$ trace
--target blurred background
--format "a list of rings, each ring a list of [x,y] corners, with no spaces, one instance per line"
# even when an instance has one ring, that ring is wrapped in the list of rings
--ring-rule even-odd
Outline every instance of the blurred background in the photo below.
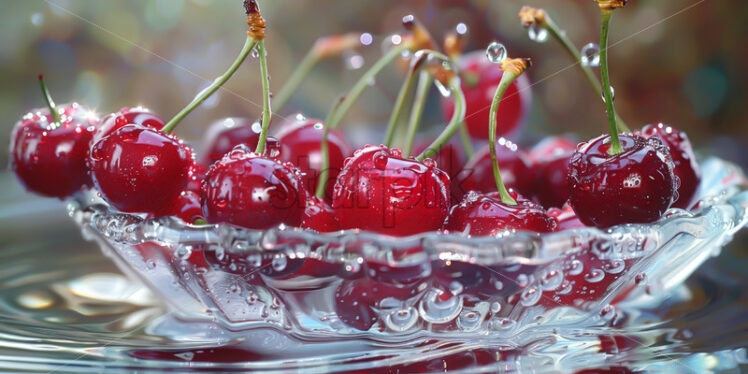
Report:
[[[103,114],[128,106],[143,105],[168,119],[231,63],[244,42],[246,27],[241,0],[137,0],[116,2],[80,0],[4,1],[0,24],[0,113],[5,114],[4,131],[0,131],[0,165],[7,169],[7,143],[12,125],[27,110],[44,105],[35,76],[43,72],[57,103],[77,101]],[[382,41],[391,33],[403,31],[400,22],[403,15],[414,13],[439,41],[461,21],[468,26],[467,50],[484,49],[493,39],[504,43],[512,56],[532,57],[533,65],[529,71],[534,99],[529,121],[518,141],[528,146],[544,134],[575,132],[583,139],[601,134],[607,128],[602,101],[587,87],[579,68],[564,69],[571,62],[556,42],[532,42],[516,16],[522,4],[545,8],[578,46],[599,41],[599,12],[592,0],[388,0],[366,1],[332,0],[267,0],[259,2],[269,27],[267,39],[272,90],[277,90],[318,37],[351,31],[372,33],[374,40],[367,48],[320,64],[280,114],[281,118],[302,110],[307,116],[323,118],[336,97],[347,91],[368,66],[382,53]],[[748,4],[742,1],[662,0],[636,0],[616,13],[612,23],[610,61],[617,110],[633,129],[652,122],[665,122],[687,131],[698,150],[726,158],[748,167],[748,153],[743,151],[748,142],[745,62],[748,58]],[[176,133],[187,139],[199,139],[210,121],[227,116],[258,117],[261,105],[258,60],[250,58],[226,87],[239,95],[221,91],[183,121]],[[401,72],[391,67],[368,89],[342,126],[382,126],[386,121],[403,77]],[[423,125],[443,125],[436,97],[429,101]],[[358,139],[352,130],[354,142],[380,142],[376,139]]]

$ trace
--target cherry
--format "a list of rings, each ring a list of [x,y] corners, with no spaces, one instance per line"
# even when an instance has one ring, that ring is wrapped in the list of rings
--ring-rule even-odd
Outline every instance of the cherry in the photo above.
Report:
[[[543,139],[534,146],[531,149],[528,153],[529,158],[532,163],[536,164],[545,160],[552,159],[571,151],[571,152],[575,151],[578,142],[565,136],[550,136]]]
[[[641,136],[621,133],[619,137],[623,152],[609,156],[608,151],[611,145],[609,136],[603,135],[581,144],[569,162],[569,171],[567,179],[570,205],[584,224],[604,228],[623,223],[648,223],[659,219],[674,201],[677,187],[677,180],[673,173],[673,165],[667,148],[656,138],[645,139]]]
[[[464,152],[458,150],[459,146],[452,142],[448,142],[434,155],[431,157],[440,167],[444,171],[450,176],[450,179],[454,179],[462,169],[465,164],[465,159]],[[422,141],[415,145],[413,154],[419,154],[426,150],[428,146],[433,142],[431,141]]]
[[[471,136],[477,139],[487,139],[489,119],[489,110],[492,99],[503,74],[499,65],[489,62],[484,50],[467,53],[458,60],[461,73],[461,86],[465,96],[466,102],[465,122]],[[497,135],[506,135],[511,134],[525,122],[531,101],[530,84],[529,79],[522,74],[508,87],[497,114],[500,124],[497,129]],[[454,108],[453,100],[448,98],[442,98],[442,112],[445,119],[451,118]]]
[[[533,196],[545,207],[560,207],[567,201],[569,193],[568,192],[566,179],[568,172],[568,168],[569,162],[574,152],[572,151],[566,151],[555,156],[536,162],[533,167],[534,176],[533,185]]]
[[[267,229],[282,224],[297,227],[301,225],[307,196],[299,171],[290,164],[271,159],[253,152],[246,145],[239,145],[210,167],[202,187],[203,212],[208,223],[225,222],[252,229]]]
[[[516,205],[510,205],[503,203],[498,192],[483,194],[471,190],[459,204],[452,207],[444,225],[444,229],[454,232],[462,232],[474,236],[491,236],[505,230],[531,231],[538,232],[550,232],[555,231],[557,224],[556,219],[549,216],[541,206],[515,193],[510,193],[517,203]]]
[[[647,125],[638,133],[645,138],[657,137],[668,149],[674,165],[673,173],[680,179],[680,185],[678,189],[678,197],[673,204],[674,207],[686,209],[690,206],[701,178],[701,171],[691,144],[685,132],[680,131],[670,126],[661,123],[656,125]]]
[[[236,117],[229,117],[213,122],[209,127],[203,142],[201,146],[202,152],[200,159],[200,164],[207,167],[219,160],[236,146],[242,144],[246,145],[250,149],[255,150],[260,137],[260,127],[259,123],[250,121],[248,119]],[[280,146],[279,141],[273,137],[268,137],[265,154],[270,157],[275,157],[278,155]]]
[[[317,186],[322,162],[320,147],[325,127],[323,121],[298,117],[290,120],[283,124],[277,135],[280,145],[280,160],[293,163],[305,174],[304,181],[309,193],[314,194]],[[344,160],[352,153],[352,149],[341,132],[332,130],[328,133],[327,142],[329,158],[329,168],[328,179],[334,181],[342,168]],[[334,183],[327,183],[325,197],[328,201],[332,198]]]
[[[529,195],[532,190],[532,176],[529,159],[524,152],[513,143],[501,137],[496,143],[497,147],[497,159],[501,167],[502,179],[507,188],[511,188],[520,193]],[[492,170],[490,152],[487,144],[475,153],[455,179],[457,186],[453,189],[460,197],[466,193],[473,190],[481,192],[497,191]]]
[[[341,230],[341,226],[338,222],[334,211],[330,205],[322,199],[320,199],[315,196],[311,196],[307,201],[302,220],[301,227],[310,229],[325,233],[326,232],[332,232]]]
[[[175,202],[189,182],[189,175],[193,162],[191,149],[176,137],[141,125],[127,125],[116,130],[108,136],[101,139],[91,147],[89,164],[95,184],[104,199],[120,211],[129,212],[152,213],[158,215],[170,214]]]
[[[405,236],[439,229],[448,212],[450,180],[446,173],[436,167],[436,163],[429,159],[419,162],[413,159],[404,159],[399,149],[368,145],[355,152],[353,156],[346,160],[334,188],[333,205],[339,221],[344,229],[357,228],[397,236]]]
[[[407,287],[398,287],[389,285],[375,281],[369,278],[360,278],[362,279],[349,280],[343,281],[337,288],[334,295],[335,311],[339,319],[347,325],[356,329],[364,331],[371,329],[374,323],[378,321],[378,316],[375,310],[377,306],[377,301],[390,297],[400,300],[404,300],[411,296],[411,289]]]
[[[165,125],[165,121],[157,115],[142,107],[124,107],[117,112],[109,114],[102,119],[100,129],[96,134],[93,142],[95,143],[102,138],[109,135],[119,128],[129,124],[137,124],[157,130],[161,130]]]
[[[551,217],[555,218],[558,224],[557,229],[558,231],[562,231],[568,229],[576,228],[585,227],[584,223],[581,222],[569,204],[565,204],[560,208],[553,207],[547,210],[547,214]]]
[[[97,116],[78,104],[74,103],[67,105],[59,105],[54,110],[60,111],[60,123],[56,125],[49,109],[36,109],[26,115],[16,123],[12,131],[10,144],[11,168],[26,189],[44,196],[63,199],[92,184],[86,164],[89,147],[99,121]]]
[[[190,190],[186,190],[181,192],[174,204],[174,210],[169,214],[177,217],[184,221],[184,222],[192,224],[199,219],[204,219],[202,212],[201,199],[200,193]]]

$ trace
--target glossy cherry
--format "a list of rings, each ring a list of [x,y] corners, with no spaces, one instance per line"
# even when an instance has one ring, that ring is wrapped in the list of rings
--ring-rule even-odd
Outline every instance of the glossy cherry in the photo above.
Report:
[[[646,223],[656,221],[672,204],[676,197],[677,179],[673,173],[673,165],[667,148],[656,138],[646,139],[640,136],[629,134],[619,134],[623,152],[611,157],[607,152],[610,147],[609,135],[603,135],[581,144],[569,162],[569,173],[567,179],[570,203],[580,220],[587,225],[593,225],[600,228],[606,228],[614,225],[628,223]]]
[[[501,170],[502,179],[507,188],[511,188],[523,195],[531,195],[533,178],[528,157],[518,146],[501,137],[497,142],[497,157]],[[468,162],[452,183],[458,185],[453,188],[453,192],[461,197],[469,191],[488,192],[496,191],[496,186],[493,174],[489,148],[487,144],[480,148]]]
[[[320,148],[323,135],[325,129],[324,124],[321,120],[305,118],[298,116],[290,119],[282,124],[277,136],[280,143],[280,152],[279,159],[286,162],[290,162],[297,166],[305,175],[304,182],[310,194],[314,194],[317,186],[322,162]],[[342,133],[338,131],[330,131],[327,138],[329,157],[329,165],[328,182],[326,188],[325,199],[331,202],[334,186],[334,182],[343,166],[344,159],[352,154],[352,148],[345,139]]]
[[[503,74],[500,66],[487,60],[485,50],[471,52],[462,56],[458,62],[461,73],[461,85],[466,101],[465,123],[471,136],[477,139],[487,139],[488,133],[489,113],[492,99]],[[498,123],[497,134],[506,136],[514,133],[525,121],[531,103],[530,82],[524,73],[511,83],[502,100],[497,113]],[[442,109],[443,117],[447,120],[451,117],[454,110],[454,101],[449,98],[442,98]]]
[[[566,136],[550,136],[545,138],[544,138],[534,146],[533,146],[527,154],[530,160],[533,165],[548,159],[552,159],[560,155],[575,151],[578,143],[579,142]]]
[[[26,189],[41,195],[63,199],[92,184],[86,163],[89,147],[99,121],[98,117],[90,111],[76,103],[68,105],[58,105],[57,109],[61,116],[61,122],[57,128],[48,109],[35,109],[27,114],[15,124],[11,136],[10,148],[11,168]]]
[[[340,230],[341,226],[338,222],[335,212],[329,204],[322,199],[318,198],[315,196],[311,196],[307,201],[302,220],[301,227],[311,229],[320,232],[332,232]]]
[[[104,199],[120,211],[128,212],[151,213],[159,216],[171,213],[174,203],[188,184],[190,171],[193,162],[191,149],[174,136],[140,125],[127,125],[116,130],[93,145],[90,152],[89,164],[95,184]]]
[[[555,231],[557,224],[556,219],[547,215],[546,211],[536,203],[514,193],[509,192],[516,201],[518,205],[509,205],[502,202],[498,192],[483,194],[471,190],[460,203],[452,207],[443,227],[451,232],[460,232],[474,236],[491,236],[506,230],[545,232]]]
[[[439,169],[433,160],[427,159],[422,162],[404,158],[400,150],[383,146],[374,146],[368,145],[355,152],[353,156],[347,159],[335,185],[333,203],[338,219],[344,229],[357,228],[397,236],[405,236],[439,229],[448,212],[450,180],[446,173]]]
[[[252,229],[267,229],[282,224],[297,227],[301,225],[307,198],[307,194],[301,179],[301,174],[293,165],[268,158],[255,153],[247,146],[239,145],[210,167],[202,187],[203,209],[204,215],[208,223],[218,223],[225,222]]]
[[[689,139],[685,132],[680,131],[670,126],[661,123],[656,125],[646,125],[638,134],[646,138],[657,137],[663,144],[669,148],[671,158],[674,164],[674,174],[680,179],[680,185],[678,189],[678,198],[673,204],[674,207],[686,209],[690,206],[701,179],[701,171]]]
[[[143,107],[124,107],[117,112],[109,114],[103,118],[98,132],[96,133],[94,143],[100,139],[111,134],[116,130],[128,124],[137,124],[157,130],[161,130],[165,126],[165,122],[162,118]]]
[[[452,180],[459,174],[466,162],[464,153],[455,142],[452,141],[447,143],[434,155],[431,158],[436,161],[440,168],[448,174]],[[428,141],[420,140],[414,147],[413,155],[417,155],[425,151],[432,141]]]
[[[218,120],[212,123],[209,127],[201,147],[202,153],[199,161],[201,165],[208,167],[220,159],[237,145],[243,144],[253,151],[256,147],[259,139],[261,127],[259,123],[250,121],[248,119],[236,117],[231,117]],[[279,150],[279,143],[277,139],[268,136],[265,155],[271,157],[277,157]]]
[[[206,171],[198,163],[193,163],[188,174],[188,182],[184,191],[182,191],[174,204],[173,208],[169,215],[175,216],[190,224],[194,223],[198,219],[205,219],[202,213],[201,198],[201,186],[204,179]]]
[[[558,224],[557,231],[562,231],[568,229],[576,228],[585,227],[584,223],[581,222],[569,204],[565,204],[560,208],[554,207],[547,209],[547,214],[552,217],[555,218]]]
[[[568,165],[574,151],[566,151],[553,157],[538,161],[533,165],[532,170],[534,175],[533,186],[533,197],[545,207],[561,207],[567,200],[569,195],[568,191],[566,178],[568,173]]]

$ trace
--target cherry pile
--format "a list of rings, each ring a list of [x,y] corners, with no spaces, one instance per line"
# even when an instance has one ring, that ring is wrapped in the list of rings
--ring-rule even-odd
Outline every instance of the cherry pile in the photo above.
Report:
[[[530,105],[530,80],[522,73],[530,66],[525,59],[509,59],[503,46],[495,42],[486,50],[463,54],[450,43],[447,57],[438,52],[431,36],[412,16],[403,18],[407,31],[385,56],[367,72],[347,96],[337,102],[326,121],[273,112],[267,81],[267,66],[264,36],[266,25],[255,1],[245,1],[249,27],[247,42],[233,66],[169,122],[144,108],[125,108],[101,118],[79,104],[55,105],[39,76],[47,107],[30,111],[13,128],[10,151],[13,171],[26,189],[41,195],[63,199],[93,189],[115,210],[153,217],[174,215],[189,224],[228,224],[259,230],[284,225],[327,233],[342,230],[362,230],[394,236],[409,236],[431,231],[473,236],[494,236],[513,231],[550,232],[588,226],[603,228],[630,223],[656,222],[670,207],[690,208],[701,176],[688,136],[669,125],[648,125],[634,132],[621,132],[609,90],[606,53],[607,29],[612,11],[600,2],[604,23],[601,44],[602,76],[610,133],[581,143],[559,136],[549,136],[526,151],[512,140],[520,133]],[[422,70],[442,89],[452,92],[440,102],[447,125],[437,139],[408,139],[401,148],[376,142],[352,148],[344,131],[337,128],[361,91],[384,65],[408,52],[423,59],[411,62],[411,73]],[[258,53],[263,81],[263,112],[258,121],[240,117],[223,118],[210,126],[200,148],[196,149],[172,133],[177,123],[225,82],[253,50]],[[353,280],[340,286],[341,301],[376,287],[389,290],[387,283],[373,286],[365,280]],[[350,46],[350,38],[327,39],[312,50],[321,58],[335,53],[337,42]],[[362,302],[355,313],[363,330],[367,324],[369,311]],[[463,145],[450,137],[463,125]],[[544,19],[535,15],[522,21],[542,25]],[[416,129],[419,117],[413,116],[411,121]],[[482,146],[470,155],[473,144]]]

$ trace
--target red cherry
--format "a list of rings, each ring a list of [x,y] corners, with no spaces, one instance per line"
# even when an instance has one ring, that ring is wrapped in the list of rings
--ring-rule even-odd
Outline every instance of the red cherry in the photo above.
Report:
[[[359,279],[343,281],[336,290],[334,295],[335,303],[335,311],[339,319],[347,325],[356,329],[364,331],[368,330],[379,320],[376,311],[378,301],[390,297],[400,300],[404,300],[412,296],[412,289],[405,287],[399,287],[387,285],[383,283],[377,282],[369,278],[363,278]]]
[[[301,180],[300,172],[290,164],[267,158],[251,151],[247,146],[239,145],[210,167],[202,187],[203,213],[209,223],[225,222],[253,229],[267,229],[282,224],[298,227],[301,223],[307,198],[306,191]]]
[[[315,193],[321,168],[321,157],[320,146],[324,131],[324,124],[321,120],[311,119],[300,120],[301,116],[288,121],[283,125],[277,135],[280,145],[280,160],[293,163],[305,174],[304,181],[307,188],[311,194]],[[331,200],[335,181],[343,166],[344,159],[352,154],[352,149],[341,132],[335,131],[330,131],[327,138],[329,157],[329,165],[328,182],[326,188],[325,198],[329,201]]]
[[[94,143],[104,137],[109,135],[119,128],[129,124],[137,124],[157,130],[161,130],[165,125],[165,121],[157,115],[142,107],[134,107],[132,108],[124,107],[117,112],[109,114],[102,119],[100,130],[96,133]]]
[[[254,150],[258,143],[261,129],[260,124],[244,118],[230,117],[213,122],[209,127],[201,147],[202,155],[200,158],[200,162],[203,166],[207,167],[219,160],[236,146],[242,144],[246,145],[249,149]],[[266,155],[272,158],[276,157],[279,151],[279,143],[276,138],[268,136],[266,143]]]
[[[105,200],[121,211],[130,212],[152,213],[158,215],[170,214],[175,202],[187,185],[190,169],[193,162],[191,149],[176,137],[141,125],[126,125],[95,143],[91,148],[89,162],[95,184]]]
[[[581,144],[569,162],[568,187],[570,204],[583,223],[601,228],[627,223],[646,223],[656,221],[672,204],[676,197],[677,181],[673,173],[673,165],[667,148],[656,138],[647,139],[631,134],[620,134],[619,138],[623,149],[621,153],[610,157],[607,152],[610,146],[610,139],[608,135],[603,135]]]
[[[54,128],[52,117],[48,109],[37,109],[27,114],[15,124],[11,136],[10,152],[11,160],[11,168],[27,190],[49,197],[67,198],[84,187],[92,186],[86,163],[90,143],[100,119],[91,112],[76,103],[68,105],[58,105],[62,122],[59,127]]]
[[[551,217],[555,218],[558,224],[557,231],[562,231],[568,229],[576,228],[585,227],[584,223],[581,222],[569,204],[565,204],[560,208],[553,207],[547,210],[547,214]]]
[[[461,87],[465,95],[466,103],[465,123],[471,136],[477,139],[487,139],[490,107],[493,98],[503,73],[499,65],[488,61],[484,50],[472,52],[464,55],[458,61],[461,72]],[[525,122],[531,101],[530,82],[524,73],[511,83],[501,101],[497,114],[498,123],[497,132],[499,136],[513,133]],[[454,103],[452,99],[442,98],[442,109],[443,117],[447,120],[451,117],[454,110]]]
[[[547,158],[534,163],[533,170],[535,177],[533,181],[533,196],[545,207],[560,207],[568,200],[568,191],[566,178],[568,173],[568,165],[574,151],[565,151],[555,156]]]
[[[333,203],[339,221],[344,229],[358,228],[396,236],[405,236],[439,229],[448,211],[450,181],[446,173],[437,168],[433,160],[427,159],[422,162],[403,158],[399,149],[368,145],[355,152],[353,156],[347,159],[335,185]]]
[[[322,199],[313,196],[308,199],[302,220],[301,227],[311,229],[320,232],[330,232],[339,231],[341,227],[337,220],[335,213],[331,206]]]
[[[528,153],[530,161],[534,164],[544,160],[551,159],[571,151],[571,152],[575,151],[578,142],[565,136],[550,136],[543,139],[534,146],[532,148]]]
[[[434,155],[431,158],[436,161],[440,168],[448,174],[453,180],[463,168],[465,161],[464,151],[461,151],[459,146],[452,142],[448,142]],[[417,155],[420,154],[427,149],[431,142],[422,141],[414,147],[413,155]]]
[[[647,125],[638,133],[645,138],[657,137],[664,145],[668,147],[674,164],[673,172],[680,180],[680,185],[678,189],[678,197],[673,204],[674,207],[686,209],[690,206],[701,179],[701,171],[691,144],[685,132],[679,131],[672,127],[661,123],[656,125]]]
[[[462,232],[474,236],[491,236],[505,230],[531,231],[538,232],[551,232],[555,230],[557,225],[555,218],[548,216],[543,208],[537,204],[525,198],[514,193],[517,205],[507,205],[502,202],[498,192],[482,194],[471,190],[463,199],[460,204],[453,206],[444,224],[444,229],[454,232]]]
[[[174,204],[171,211],[168,215],[176,216],[186,222],[192,224],[198,219],[204,219],[202,212],[201,201],[201,188],[202,182],[205,176],[205,170],[198,163],[193,163],[188,173],[188,182],[184,191],[182,191]]]
[[[524,152],[513,143],[501,137],[497,142],[497,159],[500,166],[502,179],[507,188],[513,189],[521,194],[529,195],[532,190],[532,176],[529,159]],[[453,187],[453,192],[461,197],[466,193],[470,191],[489,192],[496,191],[496,185],[493,174],[489,148],[487,144],[479,149],[467,163],[454,182],[457,186]]]

